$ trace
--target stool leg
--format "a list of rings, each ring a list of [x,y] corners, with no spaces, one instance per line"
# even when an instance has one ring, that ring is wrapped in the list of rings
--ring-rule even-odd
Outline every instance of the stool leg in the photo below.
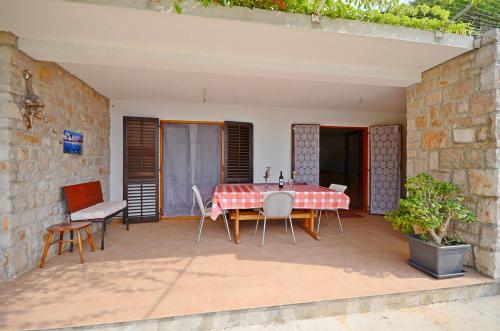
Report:
[[[70,230],[70,252],[73,252],[73,247],[74,231],[72,230]]]
[[[87,239],[87,241],[90,247],[92,252],[95,251],[95,247],[93,241],[92,235],[91,233],[90,226],[88,226],[84,229],[86,229]]]
[[[61,255],[62,254],[62,250],[64,235],[64,231],[61,231],[60,233],[58,247],[58,255]]]
[[[53,233],[49,231],[47,235],[46,241],[44,249],[39,266],[41,268],[43,268],[50,246],[50,245],[52,238]]]
[[[83,252],[83,246],[82,239],[81,235],[80,230],[77,230],[77,233],[78,249],[80,257],[80,260],[82,264],[84,263]]]

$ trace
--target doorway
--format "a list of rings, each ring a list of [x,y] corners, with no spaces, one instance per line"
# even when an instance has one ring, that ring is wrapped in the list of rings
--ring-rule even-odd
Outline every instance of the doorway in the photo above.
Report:
[[[333,183],[347,186],[346,193],[351,199],[350,203],[351,209],[367,211],[367,196],[368,190],[367,185],[368,181],[367,150],[368,146],[367,142],[368,132],[367,128],[335,127],[320,127],[320,185],[327,187]]]

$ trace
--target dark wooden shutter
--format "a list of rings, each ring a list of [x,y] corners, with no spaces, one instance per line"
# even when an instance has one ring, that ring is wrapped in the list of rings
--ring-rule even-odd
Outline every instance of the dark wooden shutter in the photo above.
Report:
[[[159,120],[154,118],[124,117],[123,120],[124,143],[123,162],[123,194],[128,203],[128,218],[130,223],[154,222],[159,220]]]
[[[224,175],[226,183],[249,183],[253,182],[253,123],[231,122],[224,122],[224,142],[225,168]]]

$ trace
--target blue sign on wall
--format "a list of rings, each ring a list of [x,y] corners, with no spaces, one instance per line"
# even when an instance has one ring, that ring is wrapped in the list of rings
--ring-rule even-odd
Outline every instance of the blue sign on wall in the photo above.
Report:
[[[80,133],[75,132],[67,130],[64,130],[64,135],[63,152],[65,153],[81,155],[82,151],[83,139],[83,135]]]

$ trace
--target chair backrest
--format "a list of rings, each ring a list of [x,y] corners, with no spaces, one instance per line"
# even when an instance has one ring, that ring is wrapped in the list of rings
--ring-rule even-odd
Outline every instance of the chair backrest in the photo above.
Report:
[[[192,187],[193,193],[195,197],[199,207],[202,214],[203,216],[205,213],[205,207],[200,193],[196,185],[193,185]]]
[[[96,181],[92,182],[89,182],[61,187],[65,195],[68,209],[69,213],[73,213],[86,208],[97,204],[103,202],[103,196],[100,181]]]
[[[266,217],[271,218],[286,218],[290,215],[293,206],[293,202],[294,192],[290,191],[273,191],[269,192],[263,192],[263,209]]]
[[[347,186],[336,184],[331,184],[329,187],[329,189],[339,192],[344,193],[347,188]]]

